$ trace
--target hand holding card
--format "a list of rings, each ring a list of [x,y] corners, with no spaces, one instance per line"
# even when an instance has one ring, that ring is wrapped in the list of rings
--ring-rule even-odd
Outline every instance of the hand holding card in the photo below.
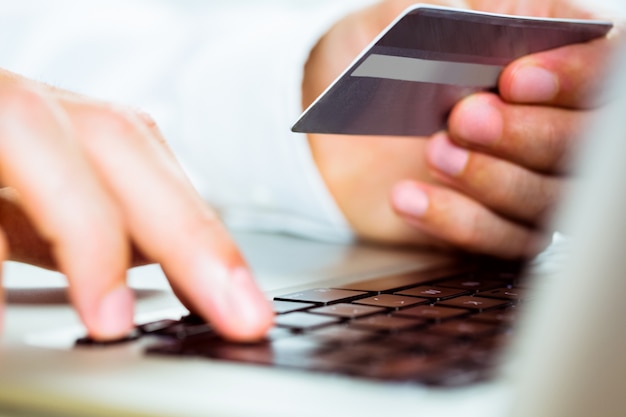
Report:
[[[303,114],[292,128],[297,132],[367,135],[387,135],[420,136],[430,135],[445,127],[450,110],[462,98],[475,92],[497,88],[499,76],[505,65],[522,56],[604,36],[612,26],[610,22],[566,19],[544,19],[501,15],[433,6],[417,5],[409,8],[384,30]]]
[[[406,137],[395,136],[400,128],[413,127],[426,111],[430,116],[443,97],[422,99],[423,104],[407,102],[386,114],[398,127],[375,115],[358,125],[345,123],[349,127],[370,127],[377,120],[376,128],[397,129],[381,136],[365,129],[358,135],[308,133],[308,138],[316,163],[331,193],[358,236],[362,239],[395,244],[460,248],[469,251],[505,257],[518,257],[536,253],[552,232],[541,227],[567,181],[567,156],[575,146],[577,136],[597,101],[592,98],[600,86],[614,47],[622,39],[617,30],[610,37],[601,36],[612,26],[608,22],[584,20],[550,20],[545,17],[590,18],[590,13],[563,2],[533,2],[535,7],[524,11],[543,18],[530,19],[465,11],[461,15],[472,24],[483,18],[517,24],[516,28],[538,24],[541,30],[554,30],[573,43],[572,32],[580,29],[593,40],[547,50],[507,61],[502,58],[504,49],[492,48],[489,56],[471,62],[485,68],[500,67],[493,89],[485,85],[459,86],[433,83],[431,88],[438,92],[453,91],[457,96],[440,112],[440,119],[431,118],[428,125],[416,125],[427,132]],[[400,2],[385,1],[349,16],[330,30],[313,51],[305,72],[304,105],[308,106],[316,97],[321,96],[308,110],[324,106],[323,98],[334,94],[344,86],[364,81],[351,79],[352,70],[346,71],[320,96],[325,87],[346,67],[359,67],[375,44],[376,40],[349,66],[349,61],[388,24],[380,16],[389,15]],[[405,87],[395,89],[396,102],[408,97],[409,86],[427,84],[417,81],[375,80],[379,87],[374,94],[381,94],[382,87],[399,83]],[[526,100],[518,94],[532,95],[541,92],[540,81],[534,74],[544,74],[554,88],[556,96],[540,100]],[[498,11],[517,12],[517,2],[498,3]],[[496,40],[476,45],[476,56],[484,55],[488,44],[497,45]],[[449,54],[443,63],[464,64],[460,55]],[[459,72],[439,73],[435,77],[459,77]],[[328,121],[342,119],[340,108]],[[350,102],[345,96],[336,106]],[[360,100],[357,108],[367,108]],[[466,99],[458,100],[464,94],[470,94]],[[398,122],[399,117],[406,119],[406,123]],[[480,138],[494,142],[481,143]],[[346,94],[357,90],[347,88]],[[540,42],[550,40],[545,35]]]

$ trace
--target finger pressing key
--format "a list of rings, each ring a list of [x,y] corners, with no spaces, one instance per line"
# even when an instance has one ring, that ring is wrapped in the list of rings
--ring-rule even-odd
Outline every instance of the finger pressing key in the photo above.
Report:
[[[161,265],[175,292],[189,308],[210,322],[225,336],[235,340],[251,340],[260,338],[271,325],[273,314],[268,302],[256,285],[241,254],[214,212],[198,195],[163,142],[134,114],[110,108],[108,112],[67,102],[66,106],[72,115],[77,132],[91,132],[90,139],[82,143],[85,152],[118,202],[132,240],[149,259]]]

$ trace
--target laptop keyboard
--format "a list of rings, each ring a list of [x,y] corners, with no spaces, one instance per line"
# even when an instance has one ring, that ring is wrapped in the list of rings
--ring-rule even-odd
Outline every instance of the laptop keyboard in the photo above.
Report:
[[[286,294],[274,298],[275,324],[263,341],[251,344],[241,344],[225,341],[196,315],[188,315],[176,320],[162,320],[139,325],[126,341],[142,338],[147,339],[145,351],[147,355],[205,358],[336,374],[369,379],[416,383],[440,386],[459,386],[487,379],[493,374],[503,348],[510,337],[518,311],[523,301],[523,287],[519,280],[521,269],[520,264],[496,263],[399,274],[331,288],[320,288]],[[79,346],[103,345],[88,338],[77,340]]]

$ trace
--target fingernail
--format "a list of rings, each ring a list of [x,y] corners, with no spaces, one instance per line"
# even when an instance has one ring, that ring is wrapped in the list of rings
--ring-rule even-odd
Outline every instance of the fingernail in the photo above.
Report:
[[[231,296],[234,296],[237,302],[236,307],[236,315],[240,323],[252,330],[262,328],[266,328],[271,321],[273,314],[268,301],[262,291],[260,290],[248,269],[242,267],[234,270],[232,274],[230,289],[231,291]]]
[[[527,103],[535,103],[548,102],[554,99],[558,93],[559,89],[559,82],[557,77],[549,71],[536,66],[528,65],[517,69],[513,74],[513,78],[511,88],[511,99],[518,102]]]
[[[503,121],[501,113],[491,102],[491,98],[481,95],[476,95],[468,98],[462,101],[456,110],[454,130],[455,136],[464,141],[481,145],[489,145],[494,143],[501,138],[503,129]]]
[[[403,182],[394,187],[392,194],[392,199],[395,209],[401,213],[416,217],[420,217],[424,215],[428,209],[429,201],[427,194],[420,188],[409,182]]]
[[[465,168],[469,159],[469,152],[462,148],[455,146],[445,134],[441,134],[434,137],[429,143],[427,149],[428,158],[431,164],[432,164],[442,172],[452,176],[456,176],[462,172]]]
[[[134,325],[134,296],[132,290],[125,286],[120,286],[107,294],[101,301],[98,310],[98,322],[97,335],[99,338],[110,339],[118,338],[124,336],[131,330]]]
[[[233,270],[230,277],[223,287],[222,296],[217,302],[221,318],[228,322],[228,328],[224,330],[232,337],[241,340],[251,340],[261,338],[272,323],[274,315],[269,303],[257,285],[250,271],[244,267],[240,267]]]

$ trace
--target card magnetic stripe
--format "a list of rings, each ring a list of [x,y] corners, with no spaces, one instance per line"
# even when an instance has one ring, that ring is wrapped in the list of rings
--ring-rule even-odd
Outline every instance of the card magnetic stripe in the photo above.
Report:
[[[454,85],[469,87],[491,88],[497,86],[498,78],[503,68],[502,66],[471,63],[429,60],[406,57],[376,54],[371,54],[351,73],[351,77],[368,77],[406,81]]]

